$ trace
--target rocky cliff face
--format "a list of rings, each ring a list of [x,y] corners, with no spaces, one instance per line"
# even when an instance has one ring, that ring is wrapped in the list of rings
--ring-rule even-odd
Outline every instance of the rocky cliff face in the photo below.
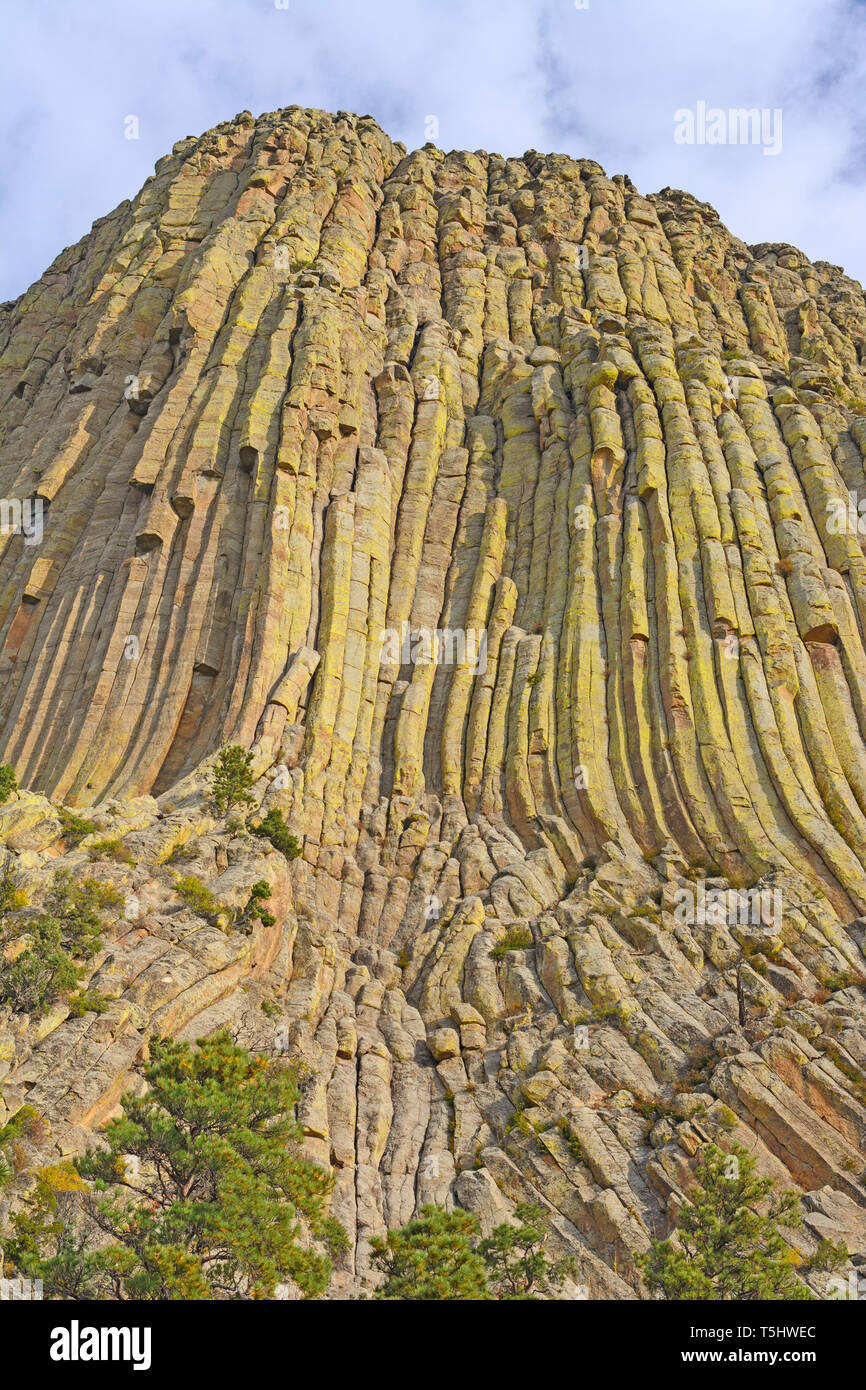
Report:
[[[337,1171],[334,1211],[355,1240],[334,1292],[356,1291],[369,1275],[368,1239],[430,1201],[474,1208],[488,1225],[529,1195],[550,1206],[560,1244],[578,1254],[591,1298],[641,1296],[632,1254],[671,1226],[701,1144],[744,1141],[767,1171],[803,1190],[806,1226],[790,1238],[804,1269],[821,1235],[866,1253],[866,958],[866,560],[857,504],[866,497],[866,302],[859,284],[785,245],[744,246],[706,205],[671,189],[647,199],[588,159],[403,150],[368,117],[289,109],[254,120],[248,113],[172,150],[136,198],[102,220],[18,301],[0,307],[0,753],[26,789],[0,809],[0,855],[35,900],[58,866],[113,882],[126,897],[91,980],[115,1000],[103,1015],[0,1013],[0,1119],[28,1100],[51,1124],[44,1148],[74,1153],[117,1104],[154,1029],[194,1037],[226,1025],[249,1047],[288,1049],[310,1072],[302,1115],[312,1154]],[[214,817],[205,798],[207,761],[228,741],[253,749],[260,808],[279,807],[304,847],[294,863]],[[276,926],[222,932],[177,898],[170,864],[180,856],[223,903],[241,902],[255,879],[270,881]],[[97,828],[76,847],[57,815],[60,805],[84,809]]]

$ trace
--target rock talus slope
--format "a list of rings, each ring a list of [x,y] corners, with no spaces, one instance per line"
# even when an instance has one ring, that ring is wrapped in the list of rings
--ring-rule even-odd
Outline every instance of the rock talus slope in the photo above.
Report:
[[[822,1235],[866,1253],[866,557],[856,504],[866,496],[866,300],[856,282],[786,245],[745,246],[705,203],[670,189],[647,198],[588,159],[403,149],[368,118],[290,108],[255,120],[248,114],[175,146],[134,200],[102,219],[19,300],[0,306],[0,498],[22,502],[22,524],[0,534],[0,753],[26,789],[0,809],[4,863],[35,895],[58,866],[107,878],[136,904],[113,924],[92,981],[115,998],[105,1014],[0,1015],[0,1119],[27,1100],[48,1119],[54,1152],[75,1152],[118,1102],[154,1030],[192,1037],[225,1025],[251,1047],[284,1047],[308,1069],[302,1117],[311,1153],[336,1169],[334,1211],[353,1239],[334,1284],[337,1297],[369,1280],[369,1237],[406,1221],[424,1200],[470,1207],[487,1227],[529,1196],[550,1208],[559,1245],[576,1254],[591,1298],[641,1297],[634,1256],[675,1219],[701,1144],[744,1142],[766,1171],[803,1191],[806,1225],[790,1239],[804,1270]],[[206,761],[228,741],[253,749],[260,809],[280,808],[304,848],[294,863],[214,818],[205,796]],[[223,933],[177,901],[167,861],[180,855],[223,902],[239,902],[256,878],[271,882],[276,926]],[[87,810],[98,830],[76,847],[64,833],[57,806]],[[750,892],[746,911],[703,909],[711,890]],[[109,833],[129,850],[129,864],[100,849]]]

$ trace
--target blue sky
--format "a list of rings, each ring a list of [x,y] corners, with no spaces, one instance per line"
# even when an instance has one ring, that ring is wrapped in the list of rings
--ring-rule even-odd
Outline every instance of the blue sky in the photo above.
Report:
[[[411,149],[426,142],[428,116],[439,120],[438,145],[518,155],[531,148],[594,158],[610,173],[628,173],[644,194],[671,184],[712,202],[731,230],[748,242],[785,241],[866,281],[866,0],[593,0],[582,10],[571,0],[287,0],[209,0],[5,0],[0,68],[0,140],[4,154],[0,199],[0,300],[18,296],[66,246],[86,233],[95,219],[135,193],[173,143],[249,108],[254,115],[292,104],[369,113]],[[674,112],[702,101],[710,107],[781,108],[783,140],[779,156],[766,156],[759,145],[685,145],[674,142]],[[125,117],[138,116],[139,139],[124,138]]]

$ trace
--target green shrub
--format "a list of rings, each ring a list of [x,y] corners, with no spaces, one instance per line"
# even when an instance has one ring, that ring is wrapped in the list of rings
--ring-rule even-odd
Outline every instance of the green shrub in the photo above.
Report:
[[[89,849],[88,853],[92,861],[102,858],[111,858],[119,862],[134,866],[137,862],[128,847],[120,837],[113,837],[95,842]]]
[[[594,1004],[592,1010],[591,1014],[593,1022],[602,1023],[618,1024],[621,1020],[622,1016],[621,1011],[621,1005],[617,1004],[612,1005]]]
[[[97,831],[98,827],[92,820],[78,815],[60,806],[56,812],[61,824],[64,840],[73,848],[78,846],[84,838]]]
[[[195,875],[188,875],[176,879],[174,884],[175,890],[184,901],[197,912],[206,916],[217,913],[220,909],[220,904],[209,889]]]
[[[273,807],[259,824],[250,828],[254,835],[268,839],[274,848],[283,854],[290,860],[297,858],[301,853],[301,846],[298,840],[289,830],[281,810]]]
[[[515,1130],[526,1137],[533,1137],[534,1131],[525,1113],[526,1107],[526,1101],[521,1101],[508,1117],[503,1130],[506,1135]]]
[[[861,972],[850,969],[827,973],[821,982],[824,988],[832,992],[840,991],[855,985],[863,986],[866,982],[866,977]]]
[[[242,920],[249,922],[257,917],[265,927],[273,926],[276,921],[276,917],[262,906],[262,902],[271,897],[271,886],[264,880],[259,880],[251,886],[249,899],[243,911]]]
[[[14,771],[10,764],[0,764],[0,805],[6,802],[12,794],[18,790],[18,786]]]
[[[566,1118],[562,1116],[557,1123],[557,1128],[562,1136],[571,1155],[577,1162],[583,1163],[587,1162],[587,1156],[580,1139],[572,1130]]]
[[[17,911],[26,905],[28,898],[26,891],[17,887],[11,874],[6,870],[0,880],[0,927],[7,913]]]
[[[0,948],[23,939],[25,948],[0,968],[0,999],[17,1011],[44,1014],[62,997],[75,989],[85,972],[85,966],[102,948],[102,911],[123,902],[122,895],[112,887],[89,878],[76,883],[69,871],[57,871],[42,912],[32,917],[23,916],[20,909],[10,906],[16,892],[7,874],[0,883]]]
[[[811,1268],[822,1271],[831,1272],[846,1266],[851,1257],[851,1255],[844,1241],[835,1243],[827,1238],[822,1238],[815,1253],[809,1261]]]
[[[77,965],[63,945],[61,926],[55,919],[45,916],[30,924],[28,932],[29,943],[26,949],[0,971],[0,998],[16,1012],[44,1014],[59,997],[75,988],[84,972],[83,967]]]
[[[497,961],[503,959],[507,953],[532,947],[533,943],[532,932],[528,926],[521,924],[514,924],[508,928],[502,937],[489,952],[490,957]]]
[[[12,1117],[0,1130],[0,1191],[9,1184],[22,1165],[21,1159],[21,1142],[25,1141],[37,1145],[43,1142],[47,1134],[47,1125],[32,1105],[26,1104],[18,1109]]]
[[[96,989],[92,990],[82,990],[70,997],[68,1003],[71,1016],[80,1017],[89,1012],[100,1014],[106,1012],[115,996],[106,996]]]
[[[167,853],[163,853],[156,861],[163,865],[170,865],[180,862],[189,861],[198,857],[197,836],[193,836],[187,840],[177,843],[170,848]]]
[[[0,1146],[17,1139],[24,1138],[36,1144],[43,1142],[47,1134],[47,1127],[44,1120],[31,1104],[23,1104],[0,1131]]]

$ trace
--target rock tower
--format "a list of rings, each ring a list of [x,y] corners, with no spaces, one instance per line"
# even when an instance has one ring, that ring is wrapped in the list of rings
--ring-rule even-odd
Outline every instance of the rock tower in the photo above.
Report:
[[[702,1144],[745,1142],[766,1172],[804,1192],[805,1227],[791,1238],[805,1273],[821,1236],[866,1253],[866,515],[866,300],[858,283],[787,245],[745,246],[706,204],[675,190],[644,198],[627,178],[563,155],[406,151],[367,117],[290,108],[254,119],[249,113],[176,145],[135,198],[103,219],[0,316],[0,756],[23,789],[0,807],[0,858],[33,895],[59,866],[110,880],[125,898],[89,982],[114,998],[103,1014],[28,1016],[0,1006],[0,1122],[27,1100],[50,1124],[44,1150],[74,1154],[118,1104],[154,1031],[194,1038],[227,1025],[245,1045],[302,1059],[309,1072],[301,1113],[311,1155],[337,1172],[333,1209],[354,1242],[335,1279],[336,1297],[366,1286],[370,1237],[407,1221],[425,1200],[472,1208],[487,1227],[529,1197],[548,1206],[560,1247],[577,1255],[590,1298],[643,1297],[634,1255],[671,1227]],[[294,862],[215,816],[206,792],[209,761],[227,743],[253,750],[259,812],[279,807],[303,848]],[[276,924],[227,932],[177,897],[172,866],[181,857],[223,905],[241,902],[253,881],[268,878]]]

